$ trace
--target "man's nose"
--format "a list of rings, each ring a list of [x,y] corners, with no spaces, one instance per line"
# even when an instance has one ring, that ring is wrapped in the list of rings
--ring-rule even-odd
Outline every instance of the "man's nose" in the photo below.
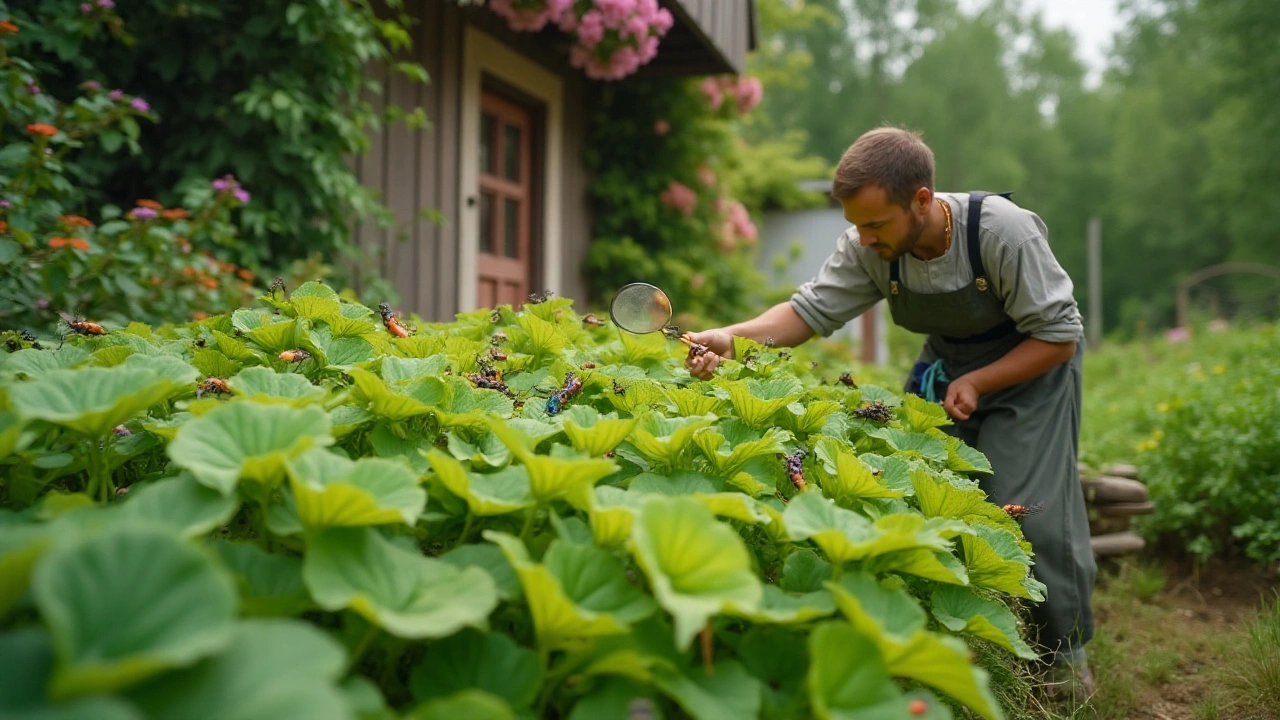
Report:
[[[868,247],[877,243],[878,239],[876,236],[863,233],[859,233],[859,239],[860,245],[864,247]]]

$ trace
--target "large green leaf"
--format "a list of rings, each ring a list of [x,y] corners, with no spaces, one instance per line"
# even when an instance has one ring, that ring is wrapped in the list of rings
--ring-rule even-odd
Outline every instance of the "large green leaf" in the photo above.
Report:
[[[57,538],[49,525],[23,522],[3,522],[5,514],[0,514],[0,620],[4,617],[26,592],[30,584],[31,571],[37,561]]]
[[[988,720],[1004,720],[1002,708],[991,693],[988,673],[981,668],[970,664],[970,651],[958,638],[940,636],[922,629],[910,640],[904,643],[889,643],[880,647],[890,676],[909,678],[942,691]]]
[[[641,707],[644,702],[653,713],[639,716],[643,720],[666,720],[661,707],[647,682],[643,685],[631,679],[622,677],[611,677],[598,684],[589,692],[577,701],[569,715],[567,720],[599,720],[603,718],[615,718],[631,720],[628,716],[636,707]]]
[[[593,457],[598,457],[613,450],[627,438],[637,423],[635,418],[618,419],[615,414],[603,415],[590,406],[575,406],[563,411],[563,429],[574,448]]]
[[[586,506],[582,508],[588,512],[592,533],[596,543],[604,547],[616,547],[626,542],[630,537],[635,517],[647,498],[642,494],[628,492],[613,486],[596,487],[593,493],[588,496]]]
[[[775,623],[780,624],[806,623],[822,617],[828,616],[836,612],[836,606],[831,594],[825,591],[820,591],[800,594],[787,592],[774,585],[764,585],[762,601],[757,608],[731,613],[761,624]]]
[[[662,387],[662,390],[675,406],[681,416],[721,415],[727,408],[727,403],[724,399],[711,395],[706,395],[695,388],[687,387],[668,387]]]
[[[189,538],[202,536],[227,523],[235,514],[239,506],[237,498],[225,496],[199,483],[190,475],[185,473],[178,476],[132,486],[126,500],[112,510],[119,523],[126,526],[149,524],[169,528]]]
[[[714,415],[677,418],[667,418],[656,412],[649,412],[642,416],[634,431],[630,442],[640,453],[656,467],[670,469],[680,469],[688,467],[688,462],[685,452],[697,431],[712,424],[715,420]]]
[[[424,658],[411,671],[409,684],[415,698],[421,701],[448,696],[466,689],[483,690],[503,699],[513,707],[524,708],[533,702],[542,684],[543,670],[536,652],[518,646],[511,638],[503,634],[484,634],[468,628],[455,635],[429,645]]]
[[[752,676],[736,661],[723,661],[715,664],[713,671],[709,673],[701,668],[683,673],[661,668],[655,675],[656,683],[663,693],[675,700],[694,720],[738,720],[758,717],[762,698],[762,686],[759,680]]]
[[[921,512],[928,516],[957,518],[975,524],[982,524],[1009,529],[1016,528],[1018,524],[998,507],[988,501],[985,492],[981,490],[977,482],[951,476],[939,475],[920,469],[913,469],[910,476]]]
[[[394,356],[384,357],[381,362],[380,375],[385,382],[394,385],[404,385],[411,382],[426,378],[441,376],[449,365],[448,358],[443,355],[434,355],[426,358],[402,358]]]
[[[69,345],[64,347],[46,350],[24,349],[14,353],[0,355],[0,374],[7,376],[23,376],[34,379],[42,377],[52,371],[71,368],[86,362],[90,359],[90,353],[78,347]]]
[[[522,595],[520,579],[500,548],[490,543],[463,544],[440,556],[440,559],[453,564],[461,568],[474,567],[481,569],[488,573],[495,584],[498,596],[501,600],[508,601],[518,600]]]
[[[694,441],[718,476],[725,478],[731,477],[753,458],[764,457],[785,452],[784,442],[788,439],[785,432],[772,427],[762,434],[736,419],[731,419],[715,427],[704,429],[694,435]]]
[[[425,703],[406,716],[403,720],[454,720],[464,718],[468,720],[516,720],[516,715],[508,705],[496,696],[480,690],[468,689],[445,698],[436,698]]]
[[[374,414],[394,421],[398,421],[432,413],[435,407],[446,399],[447,389],[439,378],[424,378],[394,389],[376,375],[360,368],[352,368],[347,372],[355,382],[357,398]]]
[[[830,622],[819,625],[811,634],[809,642],[811,662],[808,680],[813,713],[821,720],[910,720],[907,704],[901,692],[891,680],[885,662],[878,649],[868,637],[847,623]]]
[[[854,506],[857,500],[868,498],[894,498],[903,496],[903,491],[885,486],[873,472],[852,452],[830,438],[822,438],[814,449],[821,463],[817,465],[819,483],[825,494],[834,499],[837,504],[847,507]]]
[[[230,644],[221,652],[187,669],[159,677],[129,692],[128,697],[153,720],[356,720],[335,681],[343,674],[345,655],[341,646],[322,632],[306,623],[284,619],[262,619],[236,622]]]
[[[767,427],[773,415],[791,403],[800,398],[804,389],[795,377],[775,377],[762,381],[752,379],[740,381],[726,381],[724,386],[728,393],[736,414],[749,426],[760,428]]]
[[[522,463],[528,474],[531,492],[537,502],[544,503],[557,498],[570,497],[583,498],[596,483],[617,471],[618,465],[611,460],[586,457],[563,445],[553,446],[549,455],[534,454],[532,450],[533,445],[524,433],[498,419],[492,419],[490,428]]]
[[[829,582],[825,585],[832,593],[837,606],[853,626],[882,646],[910,641],[925,626],[927,618],[918,601],[902,588],[891,588],[882,584],[873,576],[866,573],[845,573],[839,582]]]
[[[970,634],[1001,645],[1023,659],[1034,660],[1039,656],[1023,640],[1018,631],[1017,620],[1008,606],[996,600],[979,597],[969,589],[952,586],[943,586],[934,590],[932,597],[932,613],[937,620],[953,632]]]
[[[915,456],[943,463],[947,462],[948,456],[945,444],[940,440],[928,434],[920,432],[911,432],[889,427],[877,427],[867,431],[866,435],[883,440],[900,455]]]
[[[398,523],[413,526],[424,509],[427,493],[419,486],[416,475],[402,463],[382,458],[363,458],[353,461],[324,449],[314,448],[287,460],[287,467],[299,519],[305,527],[312,530],[328,527],[372,525]]]
[[[777,413],[775,419],[784,427],[796,434],[805,435],[820,432],[830,417],[841,409],[840,403],[829,400],[812,400],[805,402],[793,403]]]
[[[318,282],[310,281],[298,287],[290,296],[290,306],[295,316],[310,319],[327,321],[341,316],[341,306],[339,296],[330,288]]]
[[[510,466],[493,473],[475,473],[465,468],[460,462],[438,450],[434,449],[425,454],[440,480],[450,492],[466,501],[471,513],[480,516],[489,516],[510,513],[529,507],[534,503],[526,468],[521,466]]]
[[[36,567],[32,579],[32,593],[54,641],[58,663],[50,688],[51,698],[65,698],[115,691],[171,668],[184,667],[225,647],[231,638],[236,602],[232,582],[204,553],[160,529],[119,529],[101,536],[84,538],[52,548]]]
[[[906,393],[903,397],[903,404],[897,411],[897,415],[906,429],[911,432],[925,432],[933,428],[951,425],[952,423],[941,403],[931,403],[918,396]]]
[[[926,519],[918,515],[891,515],[874,522],[858,514],[840,507],[817,492],[804,492],[792,499],[783,514],[784,523],[793,541],[812,539],[835,565],[904,550],[919,548],[943,551],[950,550],[951,544],[946,535],[956,533],[956,526],[949,521],[938,519]]]
[[[992,467],[985,455],[976,449],[964,443],[958,438],[943,434],[939,439],[943,441],[947,448],[948,456],[946,463],[947,468],[957,472],[970,473],[979,472],[989,474],[993,473]]]
[[[216,541],[212,545],[224,564],[234,575],[240,596],[240,611],[245,616],[294,616],[313,606],[302,579],[302,560],[296,557],[268,553],[254,544],[242,542]]]
[[[179,392],[181,388],[179,383],[152,370],[136,367],[119,366],[111,368],[90,368],[49,371],[37,380],[9,385],[8,392],[14,408],[24,417],[44,420],[96,438],[105,436],[116,426]]]
[[[976,534],[961,536],[965,564],[972,584],[1008,593],[1012,595],[1040,602],[1045,598],[1045,586],[1030,574],[1031,559],[1022,548],[1014,534],[1004,529],[978,525],[973,527]]]
[[[445,400],[434,411],[441,428],[463,428],[475,431],[482,431],[488,427],[491,415],[509,417],[513,412],[513,401],[497,390],[474,388],[468,380],[454,377],[444,379],[447,389]]]
[[[303,578],[316,602],[328,611],[349,608],[396,636],[413,639],[446,637],[467,626],[482,627],[497,603],[496,587],[488,574],[475,567],[463,568],[398,547],[371,528],[328,528],[312,536],[303,567]]]
[[[949,551],[943,551],[918,548],[894,552],[875,558],[869,567],[877,572],[895,572],[912,575],[946,584],[965,585],[969,584],[969,576],[964,564]]]
[[[607,552],[597,547],[553,541],[540,564],[532,562],[524,546],[513,535],[485,530],[484,537],[500,547],[520,578],[540,645],[544,650],[577,648],[590,638],[625,633],[629,625],[652,614],[655,608],[652,600],[627,581],[621,564]]]
[[[463,462],[469,462],[472,468],[478,469],[489,468],[499,468],[509,463],[512,456],[510,451],[493,432],[487,432],[480,437],[475,444],[465,441],[458,433],[450,433],[447,438],[447,448],[452,457]]]
[[[758,608],[763,594],[762,586],[751,568],[751,558],[741,539],[732,528],[716,520],[709,509],[694,499],[680,497],[652,499],[645,503],[633,527],[630,545],[636,559],[648,577],[656,599],[675,619],[676,645],[684,650],[712,615],[731,609],[748,612]]]
[[[73,700],[69,702],[49,703],[45,695],[46,686],[55,664],[54,652],[48,637],[39,628],[25,628],[0,635],[0,710],[6,720],[143,720],[138,711],[120,698],[97,695]]]
[[[244,369],[235,376],[228,380],[228,384],[236,394],[246,397],[263,396],[270,398],[289,400],[301,405],[323,399],[327,394],[324,389],[311,384],[306,377],[298,374],[283,374],[266,367],[257,366]]]

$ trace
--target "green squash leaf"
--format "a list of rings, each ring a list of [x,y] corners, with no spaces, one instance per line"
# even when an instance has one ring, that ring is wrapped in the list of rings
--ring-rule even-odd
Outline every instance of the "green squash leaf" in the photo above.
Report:
[[[51,705],[45,696],[45,688],[55,663],[53,647],[46,634],[40,628],[25,628],[0,635],[0,708],[4,708],[8,720],[143,720],[136,710],[123,700],[113,697],[93,696]]]
[[[483,537],[498,545],[519,576],[532,617],[540,646],[545,650],[580,648],[589,638],[626,633],[627,626],[652,614],[656,608],[652,600],[627,582],[622,566],[611,554],[597,547],[553,541],[540,564],[532,562],[526,550],[517,538],[504,533],[486,530]]]
[[[509,706],[496,696],[480,690],[468,689],[446,698],[438,698],[425,703],[406,716],[403,720],[456,720],[462,718],[469,720],[516,720],[516,715]]]
[[[891,676],[913,679],[947,694],[973,711],[990,720],[1004,720],[1003,710],[990,691],[988,672],[969,663],[970,652],[963,642],[953,637],[945,637],[921,630],[909,642],[889,644],[881,648],[887,670]]]
[[[757,457],[766,457],[785,452],[786,433],[775,428],[770,428],[762,434],[736,419],[731,419],[716,426],[702,430],[694,435],[694,441],[718,476],[725,478],[732,477],[749,461]]]
[[[510,637],[500,634],[483,634],[475,630],[467,629],[455,635],[429,645],[423,660],[414,667],[410,674],[409,684],[415,698],[420,701],[449,696],[467,689],[482,690],[502,699],[513,707],[523,708],[532,704],[543,682],[543,669],[535,652],[518,646]]]
[[[1046,587],[1030,573],[1031,560],[1028,554],[1023,550],[1014,534],[1004,529],[978,525],[973,528],[976,534],[960,536],[966,565],[971,584],[1008,593],[1012,595],[1040,602],[1044,600]]]
[[[299,519],[306,528],[313,530],[328,527],[357,526],[402,523],[412,527],[423,510],[427,497],[426,492],[419,486],[416,475],[402,463],[380,458],[363,458],[353,461],[323,449],[314,448],[288,459],[287,467]]]
[[[202,536],[229,522],[239,508],[239,502],[236,498],[225,496],[210,488],[197,482],[193,476],[185,474],[132,486],[126,499],[111,510],[115,521],[124,526],[137,526],[148,524],[170,529],[189,539]]]
[[[750,557],[741,539],[732,528],[716,520],[709,509],[691,498],[652,498],[645,503],[633,527],[630,546],[638,562],[648,577],[656,600],[675,618],[675,637],[677,646],[683,651],[712,616],[727,610],[750,611],[757,608],[763,595],[761,584],[752,570]]]
[[[695,720],[738,720],[758,717],[762,701],[762,686],[759,680],[750,675],[739,662],[731,660],[716,663],[713,672],[709,674],[702,668],[688,671],[684,673],[663,669],[655,673],[655,682],[662,692],[675,701]]]
[[[917,515],[892,515],[873,522],[858,514],[840,507],[813,491],[795,496],[783,512],[783,519],[791,538],[797,541],[811,539],[821,548],[831,562],[838,564],[916,548],[945,551],[950,549],[952,543],[944,536],[955,529],[943,520],[933,522]]]
[[[295,401],[295,404],[306,404],[323,399],[327,394],[324,389],[311,384],[306,377],[298,374],[280,374],[269,368],[258,366],[247,368],[228,380],[228,384],[236,394],[250,398],[257,396]]]
[[[904,496],[902,491],[885,486],[859,458],[832,438],[824,438],[817,443],[815,450],[821,463],[816,466],[818,483],[826,495],[834,499],[837,504],[847,507],[856,505],[857,500],[871,498],[895,498]]]
[[[1028,660],[1036,660],[1039,655],[1024,642],[1019,633],[1016,618],[1006,605],[998,601],[979,597],[970,589],[950,586],[936,588],[932,595],[932,614],[941,623],[953,632],[970,634],[1001,645],[1019,657]]]
[[[751,427],[763,428],[768,426],[773,415],[802,396],[803,388],[795,377],[774,377],[764,381],[750,379],[742,381],[728,381],[723,384],[728,393],[735,412],[741,420]]]
[[[313,406],[303,408],[238,401],[223,404],[204,415],[190,420],[181,426],[167,452],[175,465],[188,469],[201,483],[230,496],[241,479],[254,481],[269,489],[279,484],[285,476],[285,462],[312,447],[322,447],[332,444],[329,416],[320,408]]]
[[[635,418],[619,419],[613,414],[603,416],[593,408],[586,406],[575,406],[563,411],[563,429],[573,447],[591,457],[599,457],[613,450],[627,438],[637,423]]]
[[[918,601],[902,588],[891,589],[882,584],[872,575],[862,572],[847,573],[837,582],[827,582],[826,586],[834,597],[835,603],[853,626],[882,646],[908,641],[924,628],[927,618]]]
[[[883,440],[900,455],[916,456],[942,463],[947,461],[948,455],[945,444],[940,440],[925,433],[906,431],[888,427],[876,427],[865,432],[869,436]]]
[[[496,586],[498,597],[505,601],[515,601],[523,596],[519,577],[498,546],[488,543],[477,543],[461,545],[440,556],[441,560],[451,563],[460,568],[475,567],[483,570],[488,573]]]
[[[303,578],[317,604],[328,610],[350,608],[393,635],[410,639],[446,637],[467,626],[482,627],[497,603],[496,589],[489,575],[482,570],[470,567],[464,569],[396,546],[371,528],[326,528],[311,538],[303,566]]]
[[[810,698],[815,716],[821,720],[910,720],[906,702],[897,686],[892,682],[883,657],[870,639],[851,625],[840,622],[827,622],[816,627],[809,637],[810,663],[809,679]]]
[[[14,353],[0,355],[0,375],[9,377],[22,376],[36,380],[53,371],[72,368],[89,361],[91,353],[78,347],[68,345],[61,348],[42,350],[24,349]]]
[[[460,462],[438,450],[433,449],[424,455],[430,462],[441,482],[455,495],[465,500],[472,513],[479,516],[488,516],[506,514],[530,507],[535,503],[531,493],[528,472],[524,466],[509,466],[497,472],[482,474],[469,471]]]
[[[664,386],[662,390],[675,406],[679,414],[686,417],[708,415],[722,415],[727,408],[728,404],[724,399],[711,395],[707,395],[694,388]]]
[[[355,382],[357,400],[362,403],[375,415],[395,421],[405,420],[414,417],[429,414],[446,398],[446,385],[437,378],[423,378],[413,383],[397,386],[395,390],[380,378],[369,371],[359,368],[352,368],[347,372]]]
[[[348,720],[352,717],[336,681],[343,673],[345,654],[341,646],[322,632],[306,623],[284,619],[262,619],[237,622],[231,641],[223,651],[187,669],[159,677],[131,691],[127,697],[150,718],[157,720],[181,720],[216,717],[227,720],[254,720],[258,718],[277,720]]]
[[[650,412],[643,415],[634,430],[630,442],[640,453],[656,467],[666,469],[686,469],[689,464],[685,451],[690,445],[697,431],[712,424],[715,420],[714,416],[701,416],[681,418],[667,418],[656,412]]]
[[[925,432],[933,428],[947,426],[953,423],[940,403],[931,403],[918,396],[911,394],[903,395],[903,404],[896,413],[907,431],[916,433]]]
[[[110,368],[93,367],[74,370],[51,370],[38,379],[10,385],[8,391],[13,407],[22,417],[44,420],[70,429],[93,438],[104,437],[116,426],[143,412],[150,407],[175,395],[181,388],[181,384],[150,369],[121,366]]]
[[[277,554],[270,554],[251,543],[220,540],[212,543],[212,547],[220,557],[223,563],[234,575],[239,593],[241,614],[248,616],[294,616],[314,607],[302,579],[302,562],[299,558]]]
[[[121,529],[53,547],[39,562],[32,577],[32,594],[54,642],[58,663],[49,688],[50,698],[63,699],[117,691],[168,669],[184,667],[227,646],[231,640],[236,601],[232,583],[203,552],[160,529]]]

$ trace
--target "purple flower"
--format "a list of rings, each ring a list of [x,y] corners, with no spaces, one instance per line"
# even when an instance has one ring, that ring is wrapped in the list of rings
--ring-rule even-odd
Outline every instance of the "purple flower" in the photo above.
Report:
[[[222,192],[229,190],[233,183],[227,178],[219,178],[212,181],[212,187],[215,191]]]
[[[115,4],[113,0],[97,0],[98,6],[105,10],[109,10],[114,8]]]
[[[145,207],[135,207],[130,213],[130,217],[136,220],[147,220],[157,218],[157,212],[153,209]]]
[[[101,86],[100,83],[94,80],[90,80],[81,84],[81,88],[85,90],[90,91],[96,92],[101,90]]]
[[[114,101],[120,101],[124,99],[124,94],[122,90],[118,89],[114,89],[108,93],[110,99]]]
[[[29,94],[34,95],[39,95],[41,92],[40,87],[34,82],[28,82],[26,88]]]
[[[139,112],[145,113],[149,111],[149,105],[143,98],[135,98],[131,100],[130,104],[133,109]]]
[[[8,209],[12,207],[10,201],[6,200],[0,200],[0,209]]]
[[[250,199],[250,194],[242,188],[237,187],[233,193],[237,200],[242,204],[247,204]]]
[[[80,10],[83,15],[88,15],[93,12],[93,6],[87,2],[85,3],[81,3]]]

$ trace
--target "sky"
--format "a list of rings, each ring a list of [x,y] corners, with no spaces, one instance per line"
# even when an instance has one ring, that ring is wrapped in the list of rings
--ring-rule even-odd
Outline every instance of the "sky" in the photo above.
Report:
[[[1027,0],[1027,6],[1040,10],[1048,26],[1055,27],[1065,27],[1071,30],[1076,37],[1081,57],[1089,69],[1091,78],[1096,81],[1104,67],[1106,51],[1111,47],[1113,34],[1122,28],[1122,21],[1118,13],[1117,0]]]

